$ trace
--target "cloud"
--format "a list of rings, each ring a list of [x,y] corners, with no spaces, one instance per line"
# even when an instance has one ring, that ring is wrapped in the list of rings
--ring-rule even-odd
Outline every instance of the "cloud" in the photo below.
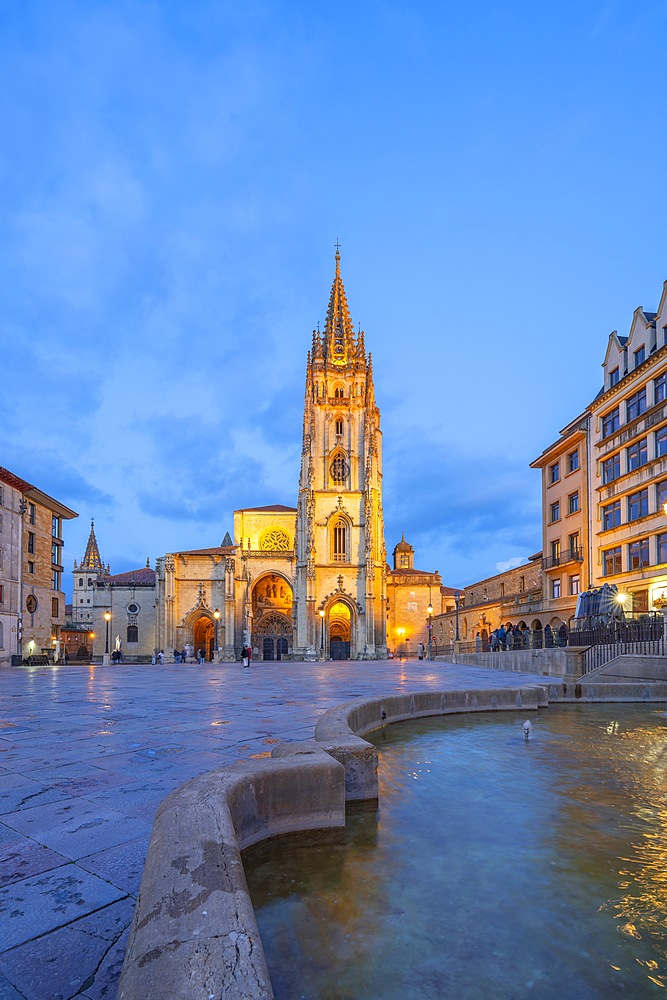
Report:
[[[526,562],[526,558],[523,556],[516,556],[507,560],[496,563],[496,569],[498,573],[503,573],[519,566]]]

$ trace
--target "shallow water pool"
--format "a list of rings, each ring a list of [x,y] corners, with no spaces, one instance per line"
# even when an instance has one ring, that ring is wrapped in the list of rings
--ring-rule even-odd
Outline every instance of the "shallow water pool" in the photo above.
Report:
[[[345,845],[300,846],[277,840],[245,852],[246,871],[277,1000],[430,1000],[434,998],[576,1000],[659,996],[667,983],[667,716],[643,705],[556,706],[536,713],[473,714],[397,724],[373,736],[380,751],[380,809],[350,809]],[[527,717],[532,721],[532,739],[525,743],[521,729]]]

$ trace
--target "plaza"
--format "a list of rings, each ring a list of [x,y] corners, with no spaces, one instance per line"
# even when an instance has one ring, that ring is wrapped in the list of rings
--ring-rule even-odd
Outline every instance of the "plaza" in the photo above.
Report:
[[[245,671],[240,664],[94,667],[74,665],[60,668],[11,668],[4,671],[0,718],[0,918],[3,928],[0,961],[0,1000],[101,1000],[115,995],[155,809],[170,791],[194,776],[240,760],[267,758],[278,742],[309,740],[318,717],[337,703],[381,693],[511,687],[544,682],[544,677],[433,662],[397,659],[392,661],[258,664]]]

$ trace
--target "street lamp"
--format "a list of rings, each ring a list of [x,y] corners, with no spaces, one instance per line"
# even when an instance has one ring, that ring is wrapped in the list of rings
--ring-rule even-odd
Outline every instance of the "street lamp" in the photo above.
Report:
[[[455,605],[455,641],[458,642],[460,638],[459,631],[459,610],[460,596],[461,596],[459,591],[455,591],[454,595]]]
[[[324,623],[325,613],[324,609],[320,609],[319,614],[321,621],[321,632],[320,655],[320,660],[324,661]]]
[[[214,643],[216,658],[219,651],[218,642],[218,623],[220,616],[220,611],[216,608],[213,613],[214,621]]]
[[[429,660],[433,660],[433,653],[432,630],[432,623],[433,607],[431,603],[429,603],[427,610],[429,618],[428,627],[428,656]]]
[[[23,644],[23,552],[24,526],[25,514],[27,510],[27,502],[25,496],[22,496],[19,505],[20,522],[19,527],[19,549],[18,572],[18,598],[17,621],[17,654],[22,660]]]
[[[109,660],[109,628],[112,617],[112,613],[108,610],[104,612],[104,617],[106,624],[106,639],[104,659],[104,664],[108,666]]]

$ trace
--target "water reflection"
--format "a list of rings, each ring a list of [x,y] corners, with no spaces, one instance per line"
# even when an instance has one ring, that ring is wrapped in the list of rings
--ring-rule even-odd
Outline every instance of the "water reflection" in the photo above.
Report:
[[[351,816],[346,847],[318,847],[289,851],[268,844],[249,878],[277,997],[345,998],[350,1000],[457,997],[484,1000],[489,996],[592,1000],[618,996],[646,997],[667,983],[667,814],[664,790],[667,737],[667,718],[642,706],[580,706],[551,709],[533,718],[533,738],[523,740],[524,714],[480,715],[393,726],[376,736],[380,751],[380,812]]]

